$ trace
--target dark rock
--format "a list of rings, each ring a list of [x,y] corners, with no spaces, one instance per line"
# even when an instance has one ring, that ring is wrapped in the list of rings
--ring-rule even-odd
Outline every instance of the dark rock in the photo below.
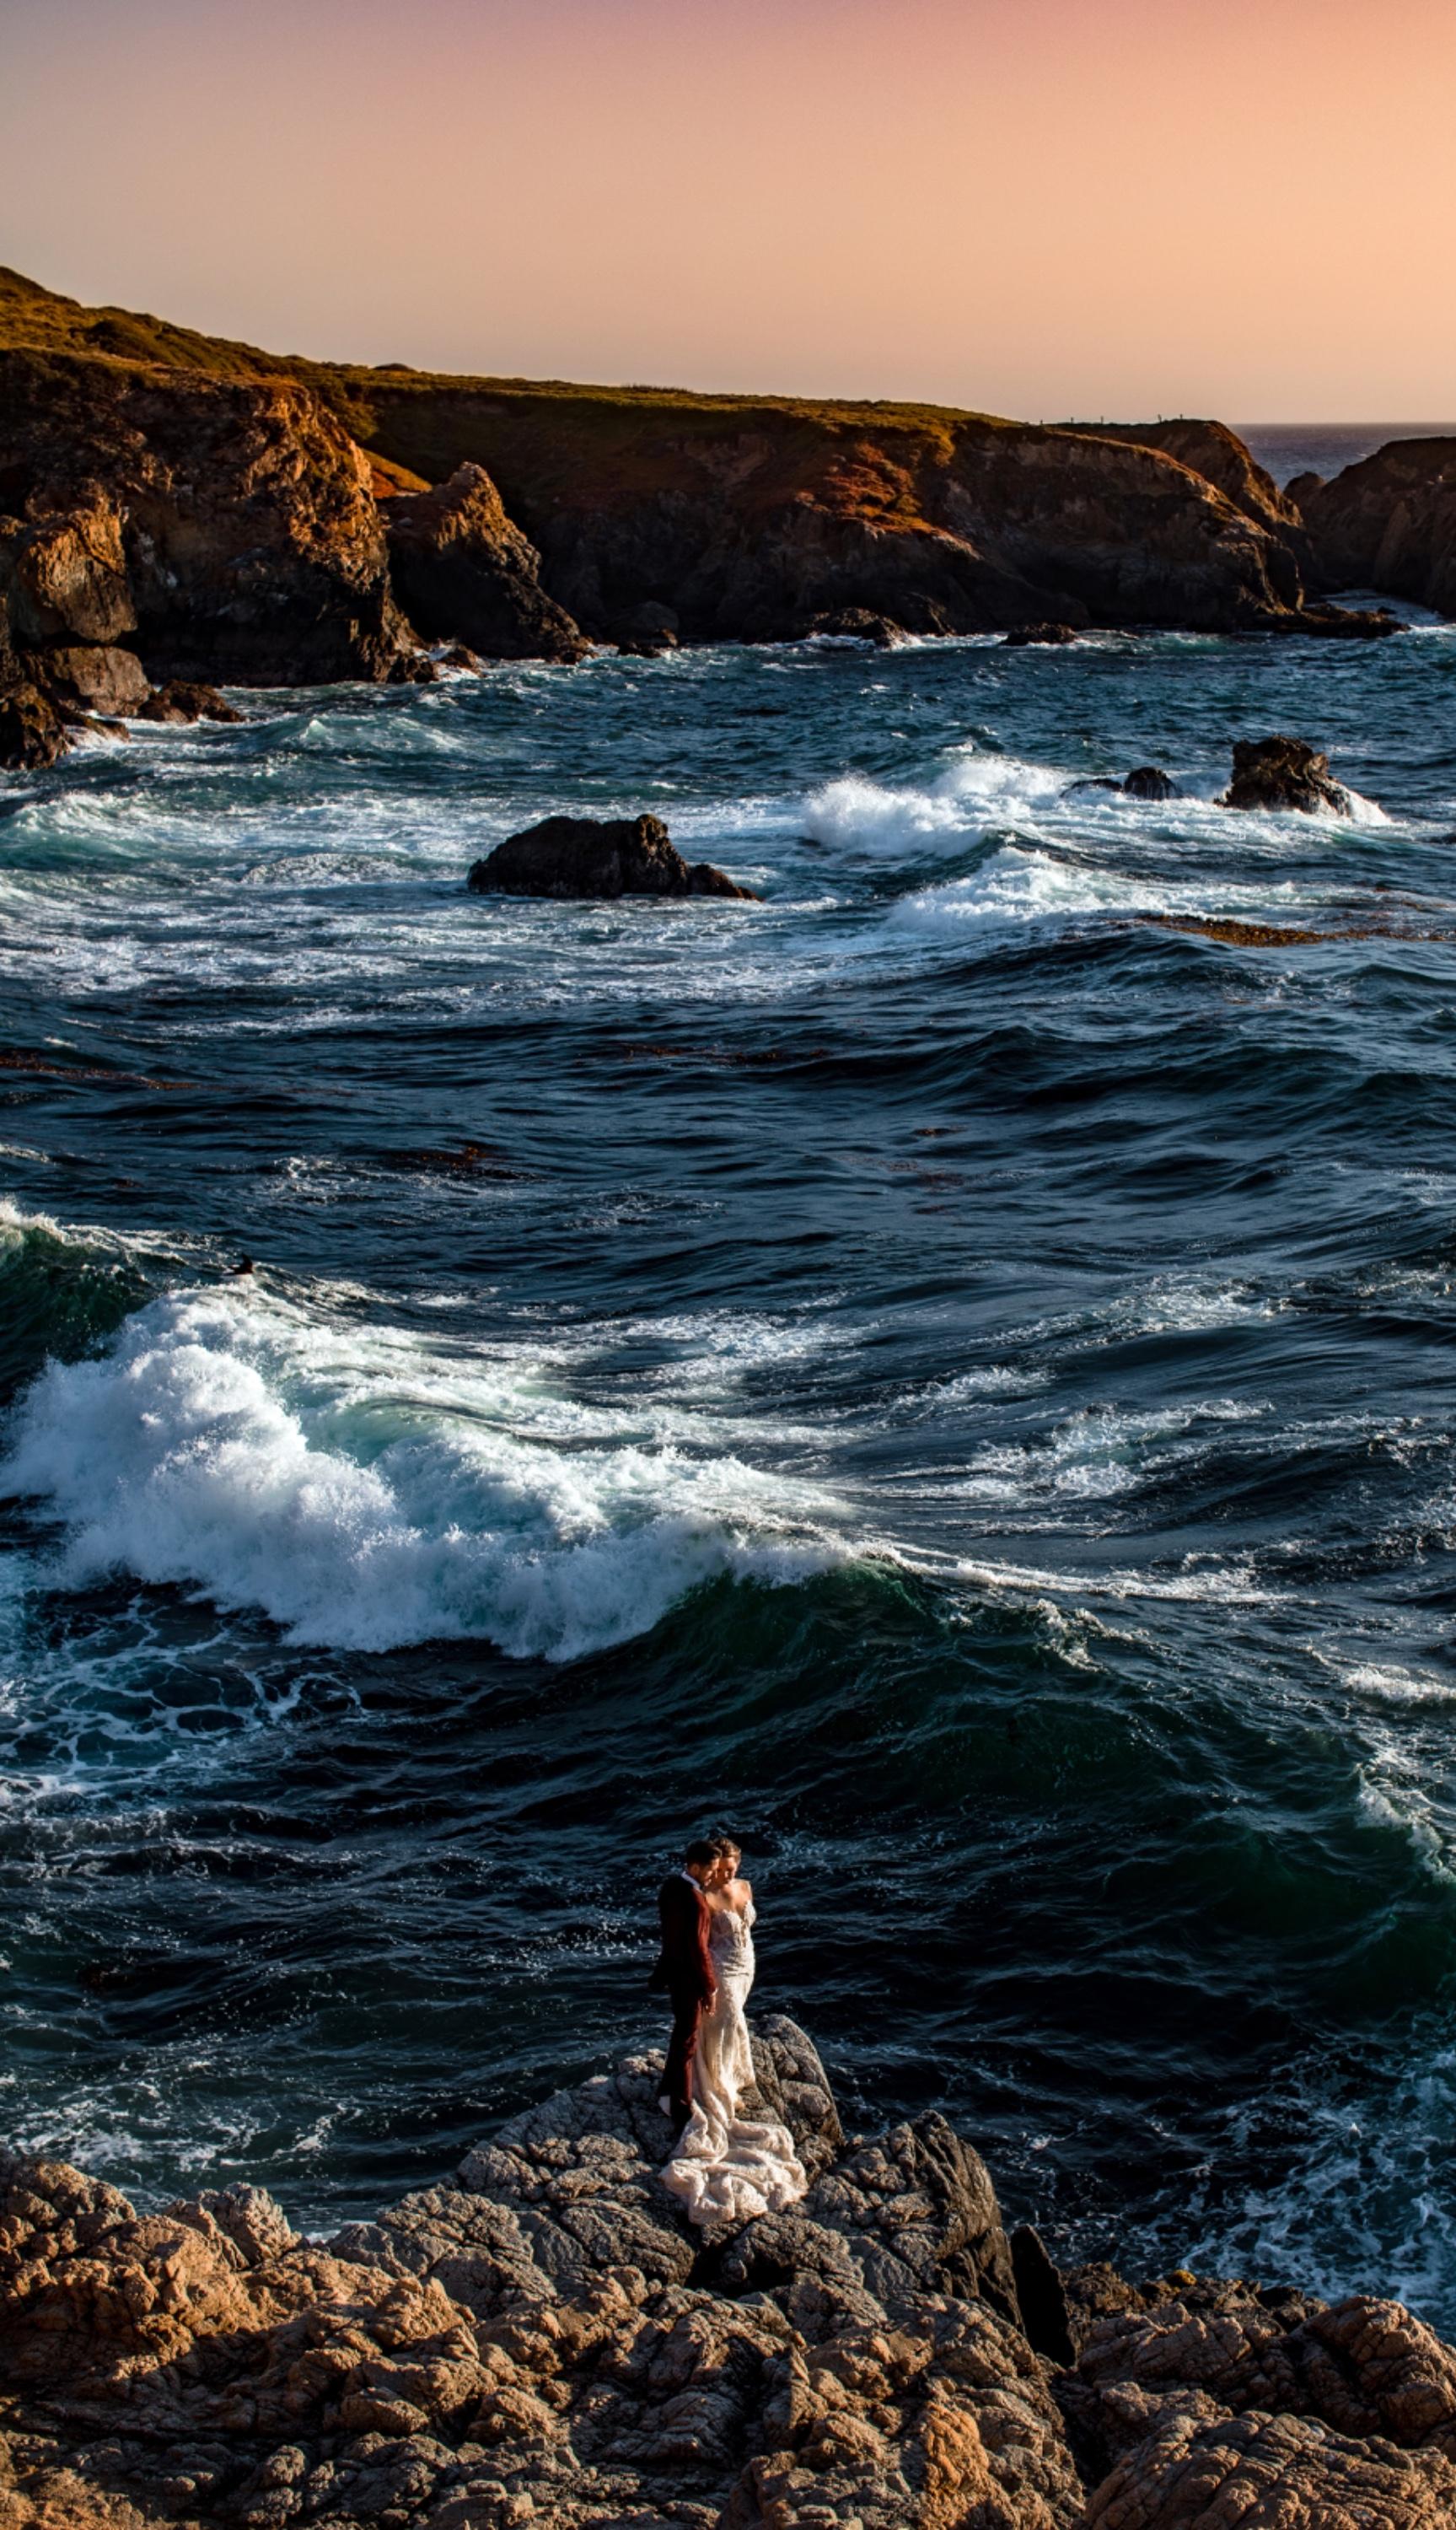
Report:
[[[190,724],[202,719],[225,724],[240,724],[244,716],[209,685],[174,680],[151,693],[146,701],[138,707],[135,717],[152,722]]]
[[[77,704],[81,709],[118,716],[138,713],[151,694],[150,683],[135,652],[118,647],[95,645],[56,645],[31,654],[33,674],[60,704]]]
[[[753,895],[709,863],[686,864],[672,844],[667,828],[653,815],[605,822],[557,815],[506,841],[470,868],[466,884],[472,891],[564,899],[711,896],[756,901]]]
[[[439,668],[480,674],[484,672],[485,661],[462,641],[450,641],[438,648],[434,656]]]
[[[1009,2251],[1022,2326],[1033,2349],[1058,2365],[1071,2365],[1075,2359],[1066,2295],[1058,2273],[1035,2228],[1024,2224],[1015,2227],[1009,2236]]]
[[[1121,790],[1127,796],[1137,799],[1158,801],[1179,797],[1178,786],[1162,769],[1149,766],[1136,768],[1122,781]]]
[[[1076,628],[1063,622],[1045,621],[1017,627],[1004,635],[1004,646],[1042,646],[1064,645],[1074,642],[1077,637]]]
[[[225,376],[27,350],[0,351],[0,474],[27,482],[26,525],[44,532],[33,544],[7,542],[11,589],[21,588],[21,621],[76,632],[79,619],[135,632],[138,647],[159,679],[279,685],[383,678],[409,638],[389,584],[387,545],[364,459],[343,424],[312,391],[293,378]],[[126,586],[117,582],[115,539],[107,521],[118,521]]]
[[[1285,499],[1296,508],[1300,508],[1307,499],[1323,488],[1325,478],[1309,469],[1292,478],[1284,487]]]
[[[120,513],[113,503],[93,492],[81,497],[68,515],[0,522],[0,604],[7,606],[15,640],[27,647],[54,642],[113,644],[136,631],[137,618],[128,578]]]
[[[1353,805],[1349,793],[1330,776],[1327,757],[1305,742],[1286,736],[1274,736],[1264,740],[1237,742],[1233,749],[1233,777],[1219,803],[1236,809],[1321,811],[1349,814]]]
[[[906,637],[904,629],[889,617],[865,607],[846,607],[816,617],[809,629],[811,635],[853,639],[870,643],[879,648],[890,648],[900,645]]]
[[[482,656],[575,661],[591,646],[567,614],[539,584],[540,556],[508,516],[494,482],[482,467],[466,463],[432,491],[390,498],[383,511],[394,588],[410,621],[425,638],[461,640]]]
[[[678,646],[680,628],[676,610],[658,601],[646,600],[616,618],[611,629],[611,636],[619,648],[628,655],[654,655]]]
[[[1321,484],[1308,482],[1299,503],[1310,533],[1318,583],[1326,589],[1369,588],[1414,601],[1449,616],[1456,615],[1456,437],[1433,437],[1393,442]]]
[[[54,700],[31,683],[22,680],[0,689],[0,770],[33,770],[50,766],[71,747],[72,740],[66,718]]]

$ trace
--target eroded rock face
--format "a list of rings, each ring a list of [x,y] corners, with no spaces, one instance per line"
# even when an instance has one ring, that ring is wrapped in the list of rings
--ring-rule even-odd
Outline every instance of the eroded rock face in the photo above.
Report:
[[[1232,779],[1220,804],[1238,809],[1294,810],[1312,814],[1321,810],[1348,815],[1354,806],[1350,795],[1330,774],[1327,756],[1301,741],[1283,735],[1261,740],[1234,742]]]
[[[1307,476],[1297,486],[1318,583],[1327,589],[1370,588],[1415,601],[1447,615],[1456,614],[1456,438],[1428,438],[1393,442],[1325,482]]]
[[[666,826],[653,815],[602,822],[556,815],[508,840],[470,867],[466,884],[471,891],[562,899],[710,896],[754,901],[753,895],[709,862],[686,863],[673,845]]]
[[[24,675],[6,683],[0,680],[0,769],[17,770],[44,769],[56,762],[72,742],[67,721],[55,701]]]
[[[413,642],[390,589],[386,544],[365,460],[340,422],[305,387],[288,380],[218,379],[179,370],[142,370],[98,360],[16,351],[0,353],[0,473],[20,504],[20,532],[6,535],[12,620],[21,643],[67,634],[110,643],[125,630],[155,677],[283,685],[382,677]]]
[[[485,467],[543,559],[543,582],[588,632],[606,637],[644,601],[671,606],[686,639],[796,639],[846,614],[874,617],[915,634],[999,631],[1036,621],[1268,630],[1300,618],[1303,588],[1286,522],[1258,519],[1186,465],[1151,445],[954,414],[930,419],[861,408],[574,394],[568,398],[467,381],[407,384],[351,373],[351,387],[367,406],[371,445],[426,473],[471,460]]]
[[[717,2239],[694,2231],[655,2177],[671,2137],[657,2104],[662,2057],[642,2055],[512,2120],[444,2182],[321,2244],[300,2239],[265,2191],[234,2186],[143,2217],[106,2184],[58,2164],[0,2162],[0,2530],[1419,2530],[1456,2519],[1456,2355],[1397,2305],[1361,2296],[1336,2304],[1181,2274],[1139,2288],[1103,2267],[1059,2279],[1033,2233],[1008,2246],[990,2174],[968,2143],[932,2115],[872,2141],[845,2142],[822,2065],[802,2030],[776,2016],[753,2032],[760,2100],[789,2124],[813,2183],[804,2204]],[[1017,2282],[1061,2336],[1050,2357],[1028,2338]]]
[[[482,467],[466,463],[434,490],[390,498],[383,510],[395,590],[409,621],[426,639],[458,640],[483,657],[575,661],[591,647],[568,614],[539,586],[540,554],[508,517],[496,487]]]
[[[120,513],[114,502],[97,493],[81,493],[67,516],[0,521],[0,591],[16,642],[31,647],[54,642],[115,644],[136,631],[136,616],[128,576]]]

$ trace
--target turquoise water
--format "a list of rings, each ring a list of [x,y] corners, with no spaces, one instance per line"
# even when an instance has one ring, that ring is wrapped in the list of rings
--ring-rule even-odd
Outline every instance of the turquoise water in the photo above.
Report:
[[[683,1834],[723,1822],[743,1838],[763,1913],[761,2000],[806,2020],[859,2123],[936,2103],[964,2124],[1057,2249],[1392,2290],[1451,2322],[1456,1663],[1452,1659],[1456,632],[1425,624],[1383,646],[1105,634],[1067,651],[817,644],[490,673],[425,689],[246,697],[243,729],[146,730],[0,793],[3,1452],[0,2126],[96,2168],[147,2200],[246,2174],[321,2225],[437,2172],[495,2118],[656,2031],[646,1981],[655,1879]],[[762,889],[764,905],[559,907],[466,897],[464,869],[500,836],[551,809],[660,811],[681,847]],[[1213,805],[1234,739],[1278,728],[1320,740],[1362,798],[1352,819],[1235,816]],[[1169,914],[1371,932],[1318,946],[1235,947],[1164,926]],[[1066,786],[1154,761],[1183,794],[1156,806]]]

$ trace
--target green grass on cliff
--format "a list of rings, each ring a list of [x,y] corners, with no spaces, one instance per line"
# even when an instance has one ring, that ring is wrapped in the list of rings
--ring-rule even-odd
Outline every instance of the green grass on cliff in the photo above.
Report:
[[[639,421],[674,415],[691,431],[737,433],[754,414],[787,418],[823,427],[863,429],[868,423],[940,436],[966,422],[1018,428],[997,416],[933,405],[728,393],[702,394],[675,388],[614,386],[424,372],[400,364],[322,363],[300,355],[273,355],[249,345],[206,335],[148,314],[113,307],[89,308],[0,265],[0,349],[97,358],[129,368],[171,368],[231,381],[290,377],[318,391],[361,440],[372,438],[378,408],[449,395],[529,405],[543,420],[553,408],[573,424],[573,438],[595,417],[610,437]]]

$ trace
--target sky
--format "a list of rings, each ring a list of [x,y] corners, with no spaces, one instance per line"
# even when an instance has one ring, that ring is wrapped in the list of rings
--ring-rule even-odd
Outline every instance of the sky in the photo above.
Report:
[[[435,0],[413,8],[357,0],[0,0],[0,260],[81,300],[142,308],[281,351],[498,374],[932,401],[1035,418],[1139,419],[1185,412],[1251,420],[1442,420],[1456,413],[1456,342],[1445,305],[1456,248],[1456,7],[1451,0]]]

